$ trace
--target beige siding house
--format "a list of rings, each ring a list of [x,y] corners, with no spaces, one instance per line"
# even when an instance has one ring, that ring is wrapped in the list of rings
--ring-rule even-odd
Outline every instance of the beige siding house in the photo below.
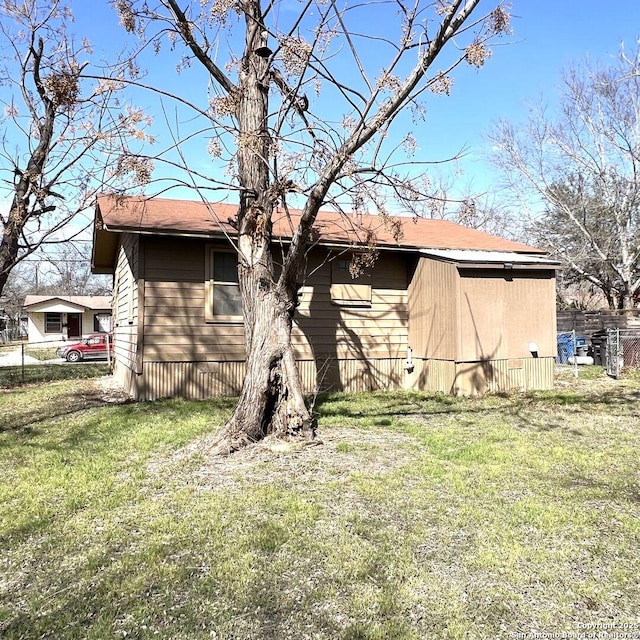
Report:
[[[333,213],[321,213],[315,226],[318,241],[309,255],[308,274],[297,311],[293,338],[306,390],[432,389],[450,393],[474,394],[492,390],[551,388],[555,350],[555,264],[539,250],[444,221],[394,218],[396,233],[391,234],[389,223],[372,216],[345,218]],[[237,294],[236,258],[231,245],[235,229],[228,223],[237,207],[172,200],[100,197],[97,202],[93,254],[93,271],[114,274],[113,306],[115,374],[135,399],[154,399],[167,396],[201,398],[238,393],[244,373],[244,327]],[[373,233],[380,254],[372,267],[355,280],[348,274],[352,255]],[[284,212],[275,212],[274,241],[285,250],[292,226]]]
[[[24,310],[27,315],[28,341],[33,344],[47,342],[57,343],[70,339],[76,339],[88,334],[101,332],[109,332],[111,328],[112,301],[110,296],[64,296],[28,295],[25,299]]]

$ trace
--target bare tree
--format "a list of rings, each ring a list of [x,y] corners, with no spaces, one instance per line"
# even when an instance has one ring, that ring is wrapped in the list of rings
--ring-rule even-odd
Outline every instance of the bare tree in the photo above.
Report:
[[[558,283],[561,294],[560,286],[569,293],[576,291],[588,292],[590,287],[599,290],[600,307],[605,300],[610,309],[624,308],[625,301],[631,302],[633,283],[621,278],[615,266],[622,265],[624,260],[620,235],[614,232],[616,228],[616,210],[606,203],[606,195],[597,190],[598,185],[587,184],[580,176],[568,176],[565,183],[552,185],[550,189],[553,199],[541,219],[529,227],[539,243],[550,248],[557,255],[564,258],[565,270]],[[634,229],[631,243],[636,246],[640,240],[640,230],[637,226],[638,212],[634,207],[628,214]],[[581,224],[580,228],[564,213],[568,209],[575,213]],[[609,176],[610,188],[615,188],[616,176]],[[593,239],[597,240],[599,252],[593,249]],[[628,190],[628,184],[619,185],[620,190]],[[600,253],[606,254],[607,259],[603,260]],[[556,202],[562,202],[562,207],[557,206]]]
[[[640,52],[629,58],[623,51],[614,65],[599,67],[588,64],[565,72],[560,90],[559,108],[554,114],[543,108],[538,109],[522,127],[503,121],[496,128],[492,136],[497,148],[496,160],[507,178],[514,200],[521,201],[523,210],[536,210],[529,217],[529,228],[539,242],[561,260],[571,280],[591,283],[600,289],[611,307],[630,308],[640,288]]]
[[[330,202],[339,210],[373,210],[390,223],[388,197],[408,203],[425,196],[412,155],[418,143],[412,133],[396,134],[392,126],[405,109],[419,119],[425,114],[419,100],[424,91],[448,95],[452,85],[451,71],[463,61],[479,69],[489,55],[488,40],[509,31],[509,15],[502,5],[474,19],[480,0],[452,0],[343,3],[306,0],[293,10],[288,3],[258,0],[217,0],[201,2],[159,0],[152,5],[134,0],[114,0],[124,26],[160,50],[164,36],[185,46],[179,69],[185,74],[191,66],[206,70],[209,104],[200,110],[208,119],[210,155],[227,163],[230,180],[238,190],[239,208],[234,222],[246,340],[246,375],[237,407],[221,434],[218,451],[231,451],[271,434],[281,437],[310,437],[313,432],[312,417],[305,403],[291,340],[292,322],[305,272],[306,251],[314,241],[312,228],[320,208]],[[292,237],[275,269],[271,238],[271,216],[276,204],[287,209],[290,202],[301,202],[302,215],[290,218]],[[190,172],[195,185],[208,176]],[[405,152],[402,161],[394,161],[396,151]]]
[[[29,269],[24,268],[24,262],[16,267],[17,268],[12,271],[7,281],[0,299],[0,318],[4,318],[4,326],[0,326],[0,342],[20,337],[20,320],[23,310],[25,298],[33,282]]]
[[[91,259],[86,254],[86,244],[72,241],[52,247],[34,266],[39,269],[38,290],[30,288],[28,292],[33,293],[56,295],[110,295],[112,290],[111,278],[107,276],[91,274]]]
[[[114,97],[122,91],[125,65],[101,68],[91,64],[91,44],[86,40],[77,43],[67,30],[72,18],[70,10],[59,0],[3,0],[0,6],[0,43],[3,56],[0,61],[0,100],[3,111],[0,115],[0,192],[10,206],[0,217],[2,236],[0,247],[0,294],[12,269],[22,260],[42,246],[78,235],[86,224],[79,222],[78,214],[92,205],[96,191],[128,182],[144,182],[148,179],[149,167],[128,152],[127,141],[147,139],[144,129],[149,120],[140,111],[126,107],[122,100],[117,107]]]
[[[503,237],[514,236],[514,239],[521,240],[511,210],[492,193],[475,190],[471,182],[461,186],[462,171],[432,176],[423,174],[422,181],[427,183],[422,187],[425,195],[407,203],[406,210],[417,217],[448,220],[461,225]]]

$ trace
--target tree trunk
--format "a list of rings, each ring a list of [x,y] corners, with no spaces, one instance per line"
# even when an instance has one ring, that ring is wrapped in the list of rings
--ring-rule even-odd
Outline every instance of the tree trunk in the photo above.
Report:
[[[40,78],[40,65],[42,60],[43,40],[39,39],[38,50],[32,50],[34,56],[33,77],[44,108],[44,117],[37,123],[38,143],[31,154],[25,171],[19,171],[20,178],[15,186],[12,203],[0,246],[0,295],[3,290],[11,271],[19,260],[19,244],[29,220],[54,209],[37,200],[37,192],[47,190],[38,189],[53,142],[54,127],[56,115],[55,105],[47,95]],[[35,201],[29,202],[32,197]]]
[[[18,240],[19,236],[15,231],[16,225],[12,223],[12,219],[19,214],[12,209],[9,215],[9,223],[4,228],[2,240],[0,243],[0,296],[3,291],[11,271],[15,264],[18,252]]]
[[[294,306],[274,289],[262,292],[260,299],[253,307],[253,318],[245,317],[245,322],[251,324],[251,341],[248,346],[247,367],[240,398],[232,416],[225,426],[212,451],[216,454],[229,454],[270,435],[287,440],[295,439],[310,440],[315,434],[311,415],[306,406],[300,377],[291,342],[292,319]],[[255,278],[255,273],[250,273],[246,275],[250,281]]]
[[[626,310],[633,309],[634,305],[633,304],[633,297],[630,293],[628,287],[626,287],[619,293],[618,304],[618,308],[621,310]]]
[[[25,202],[28,200],[28,184],[24,178],[19,181],[15,189],[13,200],[10,210],[3,232],[2,239],[0,243],[0,295],[1,295],[11,272],[19,259],[19,242],[28,218]]]
[[[611,311],[615,311],[617,307],[616,300],[612,288],[608,286],[602,286],[600,288],[604,295],[607,301],[608,307]]]
[[[300,437],[309,438],[313,436],[312,419],[305,402],[291,342],[291,332],[298,287],[296,281],[276,286],[271,251],[271,214],[279,193],[270,188],[270,169],[268,163],[272,143],[268,127],[268,107],[269,89],[267,60],[258,52],[267,45],[268,32],[265,27],[259,0],[247,0],[243,6],[246,23],[245,48],[239,68],[239,89],[237,93],[238,149],[238,172],[241,186],[239,211],[237,215],[239,280],[245,326],[246,356],[246,371],[240,398],[232,416],[223,429],[213,448],[213,453],[228,454],[269,435],[284,438]]]

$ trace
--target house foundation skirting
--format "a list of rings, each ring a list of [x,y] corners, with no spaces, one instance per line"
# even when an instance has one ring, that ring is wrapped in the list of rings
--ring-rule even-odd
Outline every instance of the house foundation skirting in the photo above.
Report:
[[[414,358],[415,376],[410,386],[414,389],[438,391],[449,394],[466,395],[476,395],[488,392],[522,391],[552,389],[554,384],[554,357],[543,357],[539,358],[525,357],[527,358],[487,360],[471,362],[456,362],[448,360],[442,360]]]
[[[180,397],[190,399],[201,399],[220,396],[234,396],[239,394],[245,372],[245,361],[222,361],[218,362],[145,362],[141,374],[137,374],[125,366],[116,362],[113,375],[125,388],[131,397],[137,400],[153,400],[164,397]],[[402,389],[405,385],[404,359],[344,360],[318,358],[318,367],[313,360],[297,361],[306,393],[334,391],[359,392],[382,389]]]
[[[318,358],[317,363],[312,360],[297,361],[306,393],[334,391],[356,392],[405,389],[428,390],[467,395],[500,391],[546,389],[553,388],[554,359],[550,357],[458,363],[452,361],[414,358],[412,370],[407,371],[405,358],[372,359],[365,361],[352,359]],[[245,363],[241,361],[221,361],[217,362],[145,362],[140,375],[116,361],[113,374],[135,400],[153,400],[165,397],[180,397],[188,399],[201,399],[220,396],[234,396],[239,394],[245,371]]]

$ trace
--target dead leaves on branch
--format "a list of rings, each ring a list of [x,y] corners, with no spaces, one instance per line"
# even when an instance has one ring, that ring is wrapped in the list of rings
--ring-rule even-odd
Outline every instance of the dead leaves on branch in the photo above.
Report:
[[[51,74],[44,80],[44,85],[54,105],[57,106],[71,107],[77,103],[80,91],[80,85],[79,76],[82,69],[77,65],[70,67]]]

